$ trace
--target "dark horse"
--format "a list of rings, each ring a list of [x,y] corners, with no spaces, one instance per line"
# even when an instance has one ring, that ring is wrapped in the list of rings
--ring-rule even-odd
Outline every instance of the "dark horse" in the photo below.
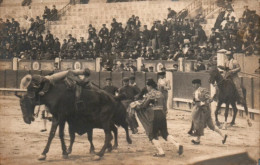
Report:
[[[116,111],[116,102],[111,96],[100,90],[100,91],[88,89],[82,89],[82,97],[86,106],[85,110],[76,114],[74,103],[75,95],[73,91],[68,89],[63,80],[62,82],[56,82],[55,86],[50,85],[49,91],[45,95],[40,97],[38,93],[40,89],[35,89],[33,96],[28,91],[24,96],[20,96],[20,105],[22,110],[23,118],[25,123],[30,124],[34,119],[34,109],[36,105],[45,104],[48,108],[53,117],[52,124],[48,141],[39,159],[40,160],[45,160],[51,144],[51,142],[55,134],[57,128],[59,125],[59,135],[61,142],[63,154],[65,158],[69,155],[66,147],[64,139],[64,132],[65,122],[68,122],[69,126],[70,134],[75,136],[75,132],[81,135],[87,132],[91,132],[93,128],[102,128],[105,133],[105,141],[103,146],[101,150],[97,154],[96,160],[100,159],[104,154],[106,149],[112,148],[111,141],[113,137],[111,133],[111,129],[115,128],[113,119]],[[71,136],[71,148],[74,140]],[[89,135],[92,137],[92,134]]]
[[[246,102],[246,91],[247,90],[243,89],[243,93],[244,97],[242,101],[240,100],[236,89],[235,86],[235,85],[231,79],[224,79],[222,75],[220,73],[217,67],[210,69],[210,74],[209,83],[213,84],[217,83],[217,85],[219,92],[217,96],[218,101],[217,106],[215,113],[215,120],[217,125],[218,125],[219,127],[220,123],[218,119],[219,110],[220,110],[222,104],[224,103],[226,104],[225,113],[225,123],[226,125],[228,115],[229,107],[230,103],[231,104],[234,114],[233,113],[233,118],[230,124],[233,125],[235,124],[235,121],[238,109],[237,108],[236,103],[237,101],[241,101],[241,103],[243,106],[247,116],[247,121],[249,126],[251,126],[252,125],[249,118],[248,117],[248,108]]]

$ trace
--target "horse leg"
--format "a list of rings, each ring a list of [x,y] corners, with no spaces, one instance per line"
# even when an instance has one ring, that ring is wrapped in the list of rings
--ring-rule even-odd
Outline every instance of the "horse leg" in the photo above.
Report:
[[[95,157],[94,160],[100,160],[100,159],[104,154],[106,149],[110,146],[111,146],[111,141],[113,138],[112,134],[111,133],[111,128],[110,121],[106,122],[104,122],[102,123],[105,135],[105,142],[102,148],[98,154],[97,152],[97,156],[99,157]]]
[[[67,159],[68,157],[67,149],[64,139],[64,133],[65,121],[61,121],[63,122],[60,122],[59,127],[59,135],[61,142],[62,152],[63,150],[62,154],[64,159]]]
[[[215,113],[215,121],[217,126],[220,126],[220,121],[219,123],[218,117],[219,111],[222,104],[222,103],[223,102],[219,101],[216,108]]]
[[[118,130],[114,124],[113,123],[111,128],[114,134],[114,144],[112,148],[108,148],[110,149],[107,151],[111,152],[113,148],[114,149],[117,149],[118,147]]]
[[[88,140],[90,144],[90,151],[91,155],[93,153],[95,153],[95,148],[93,144],[93,129],[91,129],[87,131],[88,136],[87,134],[88,138]]]
[[[246,115],[247,122],[250,127],[252,126],[252,123],[250,119],[247,105],[246,100],[246,93],[245,89],[243,89],[243,93],[244,97],[242,103],[243,106],[245,111]]]
[[[225,121],[223,127],[223,129],[227,129],[227,121],[229,109],[229,103],[226,103],[225,112],[224,117],[225,115]]]
[[[126,121],[124,121],[124,122],[121,126],[125,129],[126,135],[126,139],[128,143],[128,144],[132,144],[132,141],[129,135],[128,125]]]
[[[71,125],[69,124],[68,123],[69,127],[69,131],[70,139],[70,143],[67,153],[70,154],[71,154],[74,141],[75,141],[75,133]]]
[[[59,122],[59,120],[54,117],[53,116],[52,123],[52,124],[49,136],[48,141],[42,153],[38,159],[39,160],[44,160],[46,159],[46,155],[48,152],[52,141],[55,135]]]
[[[230,124],[231,126],[235,124],[235,121],[238,109],[237,110],[236,103],[234,102],[231,103],[232,107],[232,108],[234,112],[232,120]]]

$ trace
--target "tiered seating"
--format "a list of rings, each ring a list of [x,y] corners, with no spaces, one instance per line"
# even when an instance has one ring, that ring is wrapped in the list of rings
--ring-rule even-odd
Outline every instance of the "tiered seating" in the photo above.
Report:
[[[247,5],[250,10],[256,10],[256,12],[259,16],[260,14],[260,9],[259,11],[260,5],[260,1],[256,0],[235,0],[233,4],[234,11],[236,15],[237,18],[243,17],[242,16],[244,10],[244,6]],[[211,34],[211,28],[214,27],[215,22],[217,17],[219,13],[217,9],[213,14],[208,17],[206,23],[203,28],[208,36]],[[208,6],[204,5],[203,4],[203,8],[205,8]]]
[[[30,10],[28,6],[21,6],[21,4],[22,0],[11,0],[13,1],[8,0],[4,0],[1,6],[0,7],[0,17],[4,19],[7,19],[14,18],[19,22],[21,27],[24,28],[28,28],[30,25],[30,23],[25,20],[24,17],[26,14],[30,19],[30,17],[34,18],[37,16],[42,16],[42,15],[44,11],[44,7],[47,6],[52,9],[52,5],[56,5],[56,7],[58,10],[65,6],[69,1],[70,0],[42,0],[43,1],[41,4],[41,0],[34,0],[33,1],[31,4],[31,8]]]
[[[139,16],[141,21],[142,25],[147,24],[149,29],[150,28],[154,20],[162,20],[167,18],[167,8],[170,7],[178,12],[188,5],[191,2],[187,1],[181,1],[177,2],[167,1],[143,1],[139,2],[134,2],[112,3],[105,3],[80,5],[80,4],[73,6],[70,10],[66,12],[66,15],[61,18],[61,21],[56,22],[52,22],[50,28],[51,32],[61,39],[67,38],[68,33],[79,39],[81,35],[86,38],[87,36],[88,25],[91,24],[99,31],[103,23],[107,24],[108,29],[109,28],[113,18],[116,18],[118,22],[122,22],[123,26],[124,27],[128,19],[133,15]]]

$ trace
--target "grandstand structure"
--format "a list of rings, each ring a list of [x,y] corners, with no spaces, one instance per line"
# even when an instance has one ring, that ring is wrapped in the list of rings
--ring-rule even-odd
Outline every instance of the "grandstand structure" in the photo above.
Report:
[[[104,23],[109,29],[113,18],[122,23],[124,28],[127,20],[133,15],[139,16],[142,26],[145,25],[150,29],[154,21],[158,20],[162,21],[167,18],[167,8],[171,8],[178,12],[184,9],[189,11],[189,18],[193,18],[198,14],[202,14],[205,18],[204,22],[201,24],[207,36],[211,35],[211,30],[221,9],[220,7],[216,5],[216,0],[152,0],[140,1],[132,0],[129,2],[106,3],[106,0],[89,0],[89,4],[71,4],[69,0],[32,0],[31,6],[21,6],[22,0],[4,0],[0,6],[0,18],[7,19],[15,18],[20,23],[20,27],[27,30],[30,26],[29,18],[34,18],[37,16],[42,16],[45,5],[52,9],[52,5],[56,5],[56,9],[60,10],[61,15],[60,20],[46,23],[46,30],[43,35],[45,35],[47,30],[50,30],[53,35],[61,40],[67,39],[69,34],[78,39],[81,37],[88,38],[88,27],[91,23],[98,32]],[[181,82],[199,76],[203,79],[203,82],[207,83],[207,78],[206,74],[194,73],[193,68],[194,61],[182,61],[180,60],[176,62],[162,61],[146,61],[147,67],[152,66],[157,69],[160,64],[169,69],[173,63],[178,63],[180,73],[167,74],[172,83],[173,87],[169,98],[171,107],[190,109],[191,107],[190,103],[191,89],[187,88],[189,81],[184,86]],[[49,71],[54,69],[54,61],[43,61],[21,60],[13,59],[11,60],[0,60],[0,88],[17,88],[21,77],[28,73],[39,73],[44,75]],[[84,67],[90,67],[93,71],[100,72],[92,74],[94,81],[101,86],[106,76],[113,77],[114,81],[121,85],[121,79],[125,76],[130,75],[130,73],[102,73],[100,67],[100,58],[91,61],[87,60],[64,60],[59,61],[61,69],[65,70],[69,68],[75,69],[74,65],[77,61]],[[259,110],[259,77],[251,77],[247,75],[246,78],[240,79],[247,85],[247,91],[249,91],[248,98],[253,113],[255,109]],[[242,68],[242,72],[253,74],[258,65],[259,56],[253,56],[247,57],[242,53],[235,55],[238,60]],[[255,10],[259,14],[260,0],[233,0],[232,6],[238,18],[242,16],[244,5],[248,5],[250,9]],[[151,76],[155,79],[158,79],[155,73],[135,73],[137,81],[142,88],[145,84],[144,83],[147,77]],[[141,59],[138,59],[133,63],[140,66]],[[223,54],[219,54],[218,57],[223,57]],[[211,88],[208,83],[205,87]],[[159,71],[159,69],[154,70]]]
[[[185,8],[189,9],[190,15],[191,17],[198,13],[197,9],[202,8],[202,13],[207,18],[203,26],[204,29],[207,35],[209,35],[219,13],[220,9],[216,4],[216,0],[180,0],[176,1],[168,0],[157,0],[135,1],[116,3],[106,3],[106,0],[90,0],[88,4],[76,4],[66,10],[64,14],[59,21],[50,22],[48,28],[57,37],[61,39],[67,38],[68,33],[78,39],[81,37],[87,38],[87,33],[88,25],[92,24],[98,31],[104,23],[105,23],[109,29],[113,18],[115,18],[125,26],[128,19],[133,15],[139,16],[143,26],[147,24],[149,29],[152,25],[153,21],[158,20],[163,20],[167,18],[167,8],[171,7],[173,9],[178,12]],[[7,19],[15,18],[19,22],[21,27],[27,29],[29,28],[30,24],[29,20],[26,20],[25,17],[34,18],[37,16],[42,16],[45,6],[52,7],[52,5],[56,5],[56,9],[60,10],[70,3],[70,0],[33,0],[30,6],[21,6],[22,0],[4,0],[0,6],[0,18]],[[260,2],[257,0],[235,0],[233,4],[234,11],[238,17],[242,16],[244,6],[248,5],[251,10],[256,10],[259,15]]]

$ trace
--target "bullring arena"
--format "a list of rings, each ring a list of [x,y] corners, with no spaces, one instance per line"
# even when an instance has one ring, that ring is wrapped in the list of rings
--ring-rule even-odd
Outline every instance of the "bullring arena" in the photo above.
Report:
[[[259,27],[259,9],[260,1],[254,0],[118,0],[0,0],[0,128],[0,164],[6,165],[21,164],[90,164],[155,165],[159,164],[184,165],[188,164],[205,165],[227,165],[232,164],[251,165],[259,163],[260,153],[260,123],[260,88]],[[41,112],[46,109],[44,105],[34,107],[35,121],[30,124],[25,123],[19,100],[15,95],[25,95],[28,91],[20,86],[22,79],[26,74],[48,76],[65,70],[83,70],[87,68],[91,71],[89,78],[96,88],[104,89],[109,79],[115,88],[121,88],[126,77],[134,79],[136,85],[140,90],[147,86],[146,82],[151,79],[157,82],[161,73],[165,70],[166,78],[170,85],[167,97],[167,106],[168,112],[166,116],[168,131],[183,148],[183,152],[180,156],[177,149],[174,145],[165,141],[160,136],[159,140],[165,153],[165,157],[153,157],[156,150],[148,138],[138,117],[137,120],[139,125],[137,134],[128,129],[133,143],[127,144],[125,130],[118,125],[118,147],[110,152],[106,151],[104,156],[96,161],[95,154],[89,152],[90,145],[86,134],[81,136],[77,134],[71,154],[66,157],[62,154],[62,149],[58,130],[57,130],[45,160],[39,160],[49,137],[52,121],[45,119],[47,131],[42,131],[44,127],[44,120]],[[234,114],[230,105],[227,127],[224,126],[224,117],[225,107],[223,103],[219,113],[220,129],[222,133],[228,135],[226,143],[222,145],[222,138],[207,127],[199,145],[195,145],[190,141],[195,138],[188,134],[192,119],[191,115],[194,107],[194,99],[192,83],[193,79],[200,79],[203,88],[208,89],[211,98],[216,92],[215,86],[209,83],[211,70],[216,66],[223,66],[228,58],[228,54],[232,54],[240,69],[238,75],[246,91],[246,100],[248,108],[248,113],[252,126],[248,126],[245,110],[241,105],[237,104],[238,110],[237,117],[234,125],[229,125]],[[96,153],[102,148],[105,138],[104,131],[100,129],[93,129],[93,141]],[[212,121],[215,125],[215,112],[217,99],[210,104]],[[65,128],[65,142],[68,148],[70,140],[67,122]]]

